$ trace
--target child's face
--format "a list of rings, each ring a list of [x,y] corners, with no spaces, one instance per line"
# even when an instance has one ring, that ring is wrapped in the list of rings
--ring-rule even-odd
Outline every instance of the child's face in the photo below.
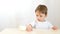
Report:
[[[44,14],[38,11],[35,12],[37,20],[40,21],[44,21],[47,15]]]

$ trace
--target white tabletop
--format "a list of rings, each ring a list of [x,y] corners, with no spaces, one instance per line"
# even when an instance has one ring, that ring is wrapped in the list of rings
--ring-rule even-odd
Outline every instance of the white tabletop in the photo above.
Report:
[[[18,28],[8,28],[4,29],[1,33],[0,31],[0,34],[60,34],[60,30],[59,29],[55,31],[53,30],[48,30],[36,29],[32,30],[34,31],[29,32],[17,29]]]

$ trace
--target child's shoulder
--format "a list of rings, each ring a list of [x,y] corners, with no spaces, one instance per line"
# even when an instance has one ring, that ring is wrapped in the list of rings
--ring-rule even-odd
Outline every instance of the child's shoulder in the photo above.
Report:
[[[51,26],[52,26],[52,23],[50,21],[46,21],[47,24]]]
[[[48,23],[52,23],[50,21],[47,20],[44,22]]]
[[[51,22],[46,20],[45,23],[50,24],[51,24]]]

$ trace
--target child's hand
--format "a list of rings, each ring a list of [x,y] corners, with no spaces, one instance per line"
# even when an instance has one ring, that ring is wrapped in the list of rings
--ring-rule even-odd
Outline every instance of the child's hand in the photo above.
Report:
[[[57,30],[58,28],[55,26],[52,27],[53,30]]]
[[[32,27],[30,23],[26,28],[26,31],[30,32],[31,30],[32,32]]]

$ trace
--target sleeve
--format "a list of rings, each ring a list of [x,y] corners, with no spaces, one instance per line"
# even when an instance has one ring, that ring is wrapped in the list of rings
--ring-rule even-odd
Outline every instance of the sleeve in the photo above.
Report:
[[[49,21],[48,26],[50,30],[53,26]]]

